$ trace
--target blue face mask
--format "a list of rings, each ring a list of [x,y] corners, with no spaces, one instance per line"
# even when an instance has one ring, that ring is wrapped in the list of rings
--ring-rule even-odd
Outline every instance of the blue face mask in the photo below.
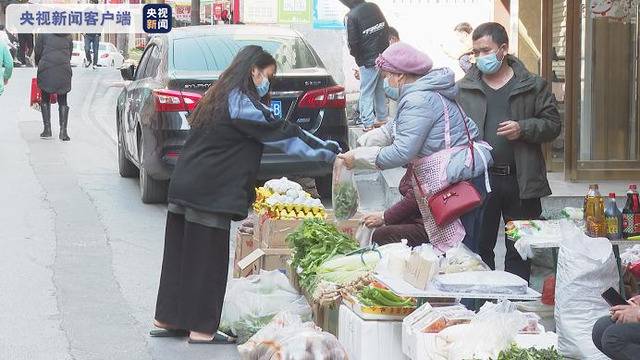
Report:
[[[265,77],[264,77],[262,82],[258,85],[256,85],[256,89],[258,94],[260,98],[264,97],[269,92],[270,84],[269,80]]]
[[[500,47],[495,53],[490,54],[476,58],[476,65],[480,71],[484,74],[490,75],[495,73],[501,68],[504,56],[502,60],[498,60],[496,53],[500,51]]]
[[[383,82],[384,86],[384,90],[387,97],[392,100],[397,101],[400,97],[400,93],[399,88],[393,87],[390,85],[387,78],[385,78]]]

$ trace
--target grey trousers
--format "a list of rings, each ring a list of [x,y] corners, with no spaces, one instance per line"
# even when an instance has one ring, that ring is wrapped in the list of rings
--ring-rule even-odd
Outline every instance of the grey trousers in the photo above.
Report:
[[[611,359],[618,360],[636,360],[640,359],[640,323],[624,324],[618,324],[611,320],[610,316],[606,316],[599,319],[595,324],[592,333],[593,341],[597,348]]]

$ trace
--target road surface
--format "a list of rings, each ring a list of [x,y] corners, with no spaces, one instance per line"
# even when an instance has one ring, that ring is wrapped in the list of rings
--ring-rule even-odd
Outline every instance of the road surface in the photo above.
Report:
[[[40,114],[28,107],[31,78],[35,76],[35,69],[18,68],[0,99],[0,163],[2,167],[0,194],[3,204],[0,210],[0,332],[0,359],[27,360],[198,359],[239,359],[235,346],[190,345],[184,340],[151,338],[147,335],[152,323],[161,262],[166,209],[165,205],[145,205],[140,202],[137,179],[121,179],[117,172],[116,139],[114,116],[116,99],[123,84],[116,70],[74,68],[73,89],[69,95],[70,109],[69,132],[72,140],[66,144],[57,139],[58,128],[57,106],[52,106],[52,121],[55,140],[41,140],[38,135],[42,130]]]

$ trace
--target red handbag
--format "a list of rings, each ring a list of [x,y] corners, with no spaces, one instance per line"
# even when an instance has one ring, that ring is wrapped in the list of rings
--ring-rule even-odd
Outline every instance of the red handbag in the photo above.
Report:
[[[30,98],[30,106],[35,109],[40,111],[40,103],[42,99],[42,94],[37,82],[37,78],[32,78]],[[50,103],[57,103],[57,94],[50,94]]]
[[[461,181],[447,187],[439,192],[426,199],[430,211],[437,225],[441,227],[446,225],[459,218],[463,215],[478,207],[482,204],[482,198],[474,185],[467,181]],[[472,169],[475,169],[475,161],[473,144],[466,121],[467,117],[462,108],[458,105],[459,110],[463,116],[463,121],[468,139],[471,152]],[[442,98],[444,110],[445,121],[449,122],[449,114],[446,104]],[[421,186],[418,186],[422,199],[426,198]],[[413,175],[417,183],[420,184],[414,170]]]

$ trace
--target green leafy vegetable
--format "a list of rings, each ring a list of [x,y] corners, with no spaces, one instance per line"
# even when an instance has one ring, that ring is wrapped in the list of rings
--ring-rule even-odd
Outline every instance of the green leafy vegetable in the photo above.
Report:
[[[546,349],[541,350],[533,348],[525,349],[521,348],[514,344],[513,344],[506,350],[504,350],[499,353],[497,360],[561,360],[565,358],[553,347]]]
[[[347,182],[334,185],[333,202],[334,211],[336,219],[345,220],[354,216],[357,212],[359,205],[359,201],[357,189],[353,185],[351,182]]]
[[[294,269],[301,269],[300,275],[300,283],[303,288],[312,293],[315,285],[318,268],[327,260],[332,258],[337,255],[342,255],[357,249],[358,247],[355,241],[345,234],[338,231],[336,227],[321,220],[316,219],[304,220],[303,225],[287,237],[287,241],[293,249],[292,262]]]
[[[413,299],[401,297],[388,290],[375,287],[370,285],[359,292],[357,296],[359,301],[364,305],[369,306],[403,307],[407,307],[414,306]]]

